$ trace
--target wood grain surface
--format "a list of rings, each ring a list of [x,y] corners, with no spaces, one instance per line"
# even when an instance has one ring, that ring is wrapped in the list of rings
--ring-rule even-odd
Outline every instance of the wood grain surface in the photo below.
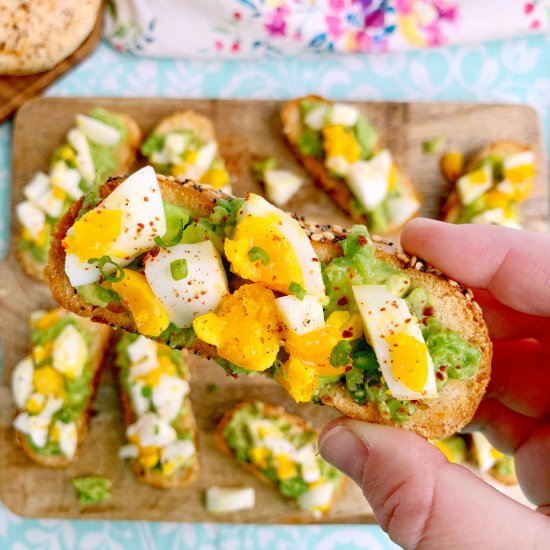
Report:
[[[13,112],[29,100],[40,93],[47,87],[90,54],[97,46],[101,37],[103,8],[101,8],[95,25],[91,32],[77,50],[53,68],[38,74],[19,76],[0,75],[0,123],[9,118]]]
[[[28,314],[33,310],[53,305],[48,288],[24,275],[15,261],[13,239],[9,255],[0,265],[0,324],[3,346],[3,372],[0,390],[0,497],[10,509],[23,516],[36,517],[273,523],[312,523],[313,518],[243,471],[214,448],[213,431],[224,410],[243,399],[257,398],[279,404],[309,419],[319,428],[339,414],[326,407],[295,404],[277,384],[260,376],[233,380],[226,377],[221,368],[204,360],[192,358],[192,400],[200,429],[201,473],[195,483],[184,489],[164,491],[147,486],[136,480],[129,468],[117,458],[117,449],[124,441],[121,415],[109,369],[104,375],[95,404],[89,432],[78,461],[66,470],[49,470],[36,466],[15,445],[11,424],[13,413],[9,387],[12,368],[29,350]],[[238,101],[102,98],[38,98],[26,104],[16,116],[13,150],[13,205],[22,200],[22,189],[36,170],[47,170],[49,157],[54,147],[62,141],[76,114],[97,105],[131,114],[147,134],[161,117],[180,109],[194,109],[212,119],[216,127],[221,150],[235,179],[234,190],[239,196],[248,191],[261,193],[261,187],[251,179],[249,167],[254,158],[276,156],[282,166],[304,174],[283,142],[278,114],[281,101]],[[533,145],[537,157],[538,171],[534,195],[523,207],[527,226],[541,230],[547,222],[547,202],[546,172],[538,119],[529,107],[509,105],[358,103],[361,109],[373,122],[398,161],[410,174],[425,198],[422,214],[436,218],[448,187],[438,170],[439,155],[427,156],[422,151],[422,142],[439,135],[447,136],[446,147],[473,153],[488,142],[503,139],[514,139]],[[258,502],[254,510],[217,517],[207,513],[202,504],[204,489],[215,484],[254,486]],[[349,221],[305,175],[307,182],[286,208],[322,222],[349,225]],[[83,508],[79,506],[69,479],[88,474],[104,475],[113,481],[113,499],[109,503]],[[357,486],[350,482],[346,485],[343,497],[328,516],[319,521],[328,523],[375,521]],[[507,493],[525,502],[518,488]],[[216,384],[217,391],[208,391],[209,384]]]

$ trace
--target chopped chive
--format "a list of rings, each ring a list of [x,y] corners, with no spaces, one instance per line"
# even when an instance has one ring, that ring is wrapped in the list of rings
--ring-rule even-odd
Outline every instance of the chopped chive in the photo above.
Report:
[[[124,277],[124,268],[112,260],[109,256],[105,255],[99,258],[91,258],[86,262],[92,265],[96,263],[101,275],[104,279],[110,282],[117,282],[121,281]],[[104,267],[109,264],[115,266],[116,270],[114,274],[110,274],[105,272]]]
[[[141,392],[143,397],[148,398],[152,397],[152,388],[149,386],[144,386]]]
[[[170,272],[172,277],[174,281],[178,281],[184,279],[188,274],[188,269],[187,260],[184,258],[175,260],[170,263]]]
[[[350,354],[352,350],[352,347],[349,341],[345,340],[340,340],[333,349],[330,356],[330,364],[334,367],[339,367],[348,365],[350,361]]]
[[[445,137],[440,135],[433,138],[429,140],[422,142],[422,148],[424,153],[429,155],[437,152],[444,145],[445,141]]]
[[[302,302],[306,295],[306,291],[305,290],[301,285],[294,281],[292,281],[289,286],[288,289],[290,293],[295,295]]]
[[[270,258],[267,252],[263,249],[259,247],[253,247],[249,250],[248,255],[250,261],[261,261],[264,266],[268,265],[270,261]]]
[[[184,230],[186,226],[181,218],[180,218],[178,227],[178,231],[175,237],[170,241],[165,241],[159,236],[155,236],[154,239],[155,244],[160,247],[167,248],[172,247],[180,243],[181,239],[182,239]]]

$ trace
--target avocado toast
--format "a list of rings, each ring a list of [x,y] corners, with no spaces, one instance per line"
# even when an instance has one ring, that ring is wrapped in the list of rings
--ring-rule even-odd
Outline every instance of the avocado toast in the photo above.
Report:
[[[91,405],[97,388],[109,342],[111,329],[58,308],[47,312],[38,310],[31,315],[31,333],[32,353],[17,364],[12,375],[12,393],[16,408],[14,423],[15,436],[25,453],[33,460],[42,465],[52,467],[65,467],[74,461],[85,436]]]
[[[102,186],[95,200],[75,203],[58,224],[46,274],[55,299],[74,313],[213,358],[233,376],[262,372],[282,384],[296,401],[311,401],[332,405],[349,416],[369,421],[397,424],[430,438],[443,438],[457,431],[470,420],[483,394],[489,378],[492,347],[482,315],[470,292],[415,257],[410,257],[358,226],[349,231],[324,227],[289,216],[252,193],[242,200],[190,181],[180,183],[145,168],[127,178],[112,179]]]

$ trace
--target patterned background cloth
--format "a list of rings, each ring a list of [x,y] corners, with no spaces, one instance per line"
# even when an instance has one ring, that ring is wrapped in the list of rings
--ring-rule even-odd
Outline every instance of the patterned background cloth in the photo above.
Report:
[[[93,55],[50,88],[47,95],[151,96],[243,98],[285,98],[314,92],[336,99],[377,100],[451,100],[497,102],[527,102],[539,111],[546,137],[550,136],[550,36],[539,35],[480,45],[471,45],[380,56],[319,57],[314,60],[292,59],[272,59],[261,62],[243,61],[214,61],[210,62],[153,60],[121,55],[103,44]],[[50,521],[28,520],[15,516],[0,504],[0,548],[17,550],[102,549],[124,549],[185,548],[230,550],[234,549],[329,550],[337,548],[378,550],[395,547],[377,526],[281,526],[277,527],[104,521]],[[0,242],[5,250],[8,228],[11,134],[12,124],[0,125]]]
[[[550,26],[550,2],[546,0],[231,0],[156,0],[113,0],[109,3],[106,34],[117,50],[152,56],[196,58],[231,58],[235,59],[327,53],[375,53],[398,52],[417,48],[469,43],[498,39],[527,33],[546,32]]]

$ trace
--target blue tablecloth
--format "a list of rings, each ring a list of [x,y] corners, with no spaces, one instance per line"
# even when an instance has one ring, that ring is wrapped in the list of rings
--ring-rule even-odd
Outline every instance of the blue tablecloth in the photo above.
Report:
[[[281,59],[262,62],[197,62],[141,59],[121,55],[103,45],[88,59],[53,85],[46,95],[144,96],[236,98],[285,98],[314,92],[333,98],[365,100],[450,100],[494,102],[526,102],[535,107],[541,116],[545,138],[550,137],[550,36],[538,36],[488,44],[383,56],[327,57],[309,60]],[[306,527],[284,526],[249,526],[99,521],[52,521],[28,520],[15,516],[0,504],[0,547],[8,549],[130,549],[179,548],[214,549],[299,549],[326,550],[337,548],[375,550],[395,547],[377,526],[316,526]],[[9,225],[9,205],[11,138],[11,124],[0,125],[0,254],[5,250]]]

